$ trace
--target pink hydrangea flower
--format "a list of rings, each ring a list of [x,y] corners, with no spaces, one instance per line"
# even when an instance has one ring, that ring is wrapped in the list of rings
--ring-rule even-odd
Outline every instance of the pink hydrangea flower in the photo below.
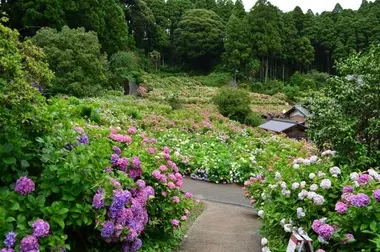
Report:
[[[367,184],[369,182],[370,178],[371,177],[367,174],[362,174],[361,176],[360,174],[359,181],[358,179],[359,184]]]
[[[180,198],[178,196],[174,196],[172,199],[174,203],[179,203],[180,202]]]
[[[169,169],[164,165],[160,165],[159,169],[163,172],[167,171]]]
[[[186,191],[185,196],[187,199],[191,199],[192,197],[192,193],[191,192],[187,192]]]
[[[136,128],[132,126],[130,128],[129,126],[128,133],[131,134],[135,134],[136,132]]]
[[[161,174],[159,170],[154,170],[152,173],[153,177],[157,180],[160,180]]]
[[[171,223],[173,226],[174,227],[178,227],[180,222],[178,222],[180,221],[176,219],[172,219],[171,222]]]
[[[20,177],[16,182],[15,189],[16,192],[22,195],[26,195],[32,193],[35,189],[35,183],[30,179],[25,176],[24,177]]]
[[[172,189],[176,188],[176,186],[173,182],[169,182],[168,185],[169,188]]]
[[[187,219],[187,215],[186,217],[185,215],[181,217],[181,220],[184,221]]]
[[[338,213],[343,214],[347,212],[348,208],[347,204],[346,204],[342,202],[337,202],[335,206],[335,209]]]
[[[190,212],[188,209],[185,209],[184,212],[187,216],[191,213]]]

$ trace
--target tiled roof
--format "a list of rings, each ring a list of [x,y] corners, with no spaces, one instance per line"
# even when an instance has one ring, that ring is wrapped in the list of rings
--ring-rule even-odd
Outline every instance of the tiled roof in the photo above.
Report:
[[[295,121],[289,120],[277,119],[273,119],[259,126],[259,128],[276,132],[282,132],[295,126],[299,126],[305,128],[306,128],[305,126]]]

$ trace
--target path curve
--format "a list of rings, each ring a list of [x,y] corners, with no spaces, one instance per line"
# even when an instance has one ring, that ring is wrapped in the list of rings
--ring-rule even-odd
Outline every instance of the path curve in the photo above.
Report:
[[[251,211],[254,211],[251,206],[249,200],[245,198],[240,186],[233,184],[218,184],[201,181],[194,180],[190,178],[186,177],[183,184],[182,190],[190,192],[194,195],[195,198],[202,200],[233,205],[246,207],[251,209]]]
[[[254,214],[253,211],[247,208],[223,204],[217,203],[207,202],[204,211],[197,219],[189,230],[187,235],[182,243],[179,251],[184,252],[257,252],[261,251],[260,237],[257,230],[260,228],[260,222]]]

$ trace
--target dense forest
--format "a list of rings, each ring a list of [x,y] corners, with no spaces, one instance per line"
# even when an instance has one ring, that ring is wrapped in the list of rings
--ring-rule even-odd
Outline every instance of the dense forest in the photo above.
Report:
[[[306,72],[312,69],[328,73],[334,73],[334,61],[348,57],[354,51],[366,51],[372,43],[380,42],[380,1],[369,2],[364,0],[359,10],[343,9],[338,3],[333,10],[314,14],[310,9],[305,13],[297,6],[293,11],[285,13],[268,1],[260,0],[247,13],[241,0],[152,0],[102,0],[98,1],[88,0],[78,1],[70,0],[42,1],[24,0],[1,0],[0,10],[7,15],[9,21],[6,25],[18,30],[22,37],[32,37],[41,27],[49,27],[60,30],[65,26],[72,28],[82,27],[87,31],[95,31],[101,44],[101,50],[110,57],[118,51],[129,50],[137,51],[151,60],[157,69],[194,71],[199,72],[207,72],[218,69],[236,73],[241,77],[254,77],[263,81],[269,79],[288,79],[295,71]]]

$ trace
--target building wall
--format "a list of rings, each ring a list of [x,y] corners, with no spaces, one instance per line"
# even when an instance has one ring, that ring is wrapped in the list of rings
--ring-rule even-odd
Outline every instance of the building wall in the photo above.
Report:
[[[288,130],[283,132],[285,134],[290,138],[298,139],[305,138],[305,130],[303,128],[299,127],[294,127]]]
[[[306,122],[305,121],[305,120],[304,116],[300,115],[290,115],[290,120],[296,121],[300,123]]]

